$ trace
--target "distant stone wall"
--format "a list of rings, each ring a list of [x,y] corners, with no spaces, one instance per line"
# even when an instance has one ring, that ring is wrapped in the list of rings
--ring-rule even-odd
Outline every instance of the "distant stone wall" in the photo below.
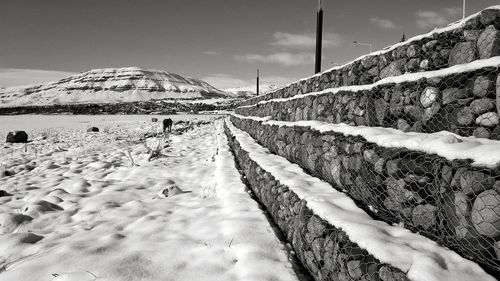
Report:
[[[242,115],[263,117],[270,116],[275,120],[291,121],[308,120],[317,120],[332,123],[346,123],[352,125],[359,125],[389,127],[399,129],[405,132],[423,132],[427,133],[445,130],[464,136],[473,136],[500,140],[499,112],[500,108],[500,65],[493,67],[487,67],[467,72],[451,74],[443,77],[422,78],[417,81],[398,84],[390,83],[376,86],[368,90],[358,91],[342,91],[334,93],[327,91],[320,94],[308,95],[304,97],[285,101],[256,104],[250,107],[238,107],[235,112]]]
[[[300,199],[292,190],[281,184],[269,173],[259,167],[240,146],[237,140],[232,136],[230,131],[226,126],[225,130],[231,147],[236,157],[237,161],[248,181],[253,192],[265,206],[273,219],[287,238],[299,258],[316,280],[321,281],[340,280],[338,281],[360,280],[374,281],[378,280],[387,281],[405,281],[409,280],[403,272],[379,261],[350,240],[346,233],[323,220],[312,212],[306,205],[305,201]]]
[[[232,123],[238,128],[248,133],[257,141],[273,153],[283,157],[299,165],[313,176],[323,179],[337,189],[346,193],[372,216],[390,223],[403,223],[406,228],[428,237],[442,245],[449,247],[464,256],[481,264],[488,271],[498,275],[500,270],[500,167],[488,168],[472,166],[469,160],[458,160],[450,161],[439,156],[400,148],[386,148],[370,142],[359,136],[354,137],[332,132],[321,133],[308,127],[295,126],[291,127],[264,124],[259,121],[231,116]],[[290,204],[282,198],[274,199],[258,195],[272,213],[277,213]],[[245,175],[252,178],[257,177],[253,168],[246,168],[249,163],[236,149],[237,159],[244,162]],[[258,177],[260,184],[255,183],[256,188],[271,189],[277,192],[279,187],[267,187],[266,182],[278,183],[269,179]],[[284,229],[298,223],[291,221],[283,222],[283,218],[274,214]],[[257,195],[263,191],[256,190]]]
[[[344,86],[370,84],[388,77],[400,75],[404,73],[411,73],[441,69],[451,66],[471,62],[478,59],[484,59],[500,55],[500,11],[496,9],[487,9],[465,22],[462,26],[413,41],[406,42],[380,54],[365,57],[357,60],[339,69],[334,69],[295,83],[268,94],[244,101],[241,105],[251,105],[263,100],[267,100],[275,98],[283,98],[311,92],[319,91],[329,88]]]

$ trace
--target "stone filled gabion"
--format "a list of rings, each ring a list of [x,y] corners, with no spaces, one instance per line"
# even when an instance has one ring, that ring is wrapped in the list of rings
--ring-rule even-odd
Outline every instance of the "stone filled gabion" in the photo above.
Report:
[[[238,128],[246,132],[273,153],[299,165],[309,173],[330,183],[332,187],[344,192],[359,203],[361,207],[375,218],[391,223],[403,223],[406,228],[426,236],[476,262],[492,272],[500,271],[499,243],[496,243],[500,235],[500,194],[500,169],[472,167],[468,160],[458,160],[450,161],[439,156],[422,153],[400,148],[385,148],[369,142],[358,136],[346,136],[339,133],[327,132],[321,133],[308,127],[295,126],[291,127],[264,124],[259,121],[231,116],[232,123]]]
[[[345,66],[326,71],[318,75],[299,81],[270,93],[266,95],[259,96],[245,101],[240,105],[251,105],[263,100],[286,97],[343,86],[371,84],[387,77],[398,76],[402,74],[443,69],[451,66],[470,62],[477,59],[485,59],[500,55],[500,11],[496,9],[485,9],[461,26],[441,33],[435,33],[429,36],[413,41],[408,41],[390,50],[377,55],[371,55],[354,61]]]
[[[316,215],[306,206],[306,202],[300,198],[286,186],[281,184],[269,173],[259,167],[240,146],[237,140],[231,136],[230,131],[226,125],[225,129],[228,136],[229,142],[237,161],[249,183],[250,187],[260,202],[264,205],[271,216],[292,246],[299,259],[315,280],[371,280],[394,281],[408,281],[407,276],[398,269],[382,263],[349,239],[345,232],[333,226]]]

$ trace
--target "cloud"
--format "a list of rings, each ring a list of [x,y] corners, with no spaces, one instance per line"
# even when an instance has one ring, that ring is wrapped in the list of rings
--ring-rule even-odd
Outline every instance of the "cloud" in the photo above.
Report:
[[[417,21],[416,22],[418,27],[423,29],[434,28],[440,26],[444,26],[453,21],[458,20],[462,12],[462,8],[456,7],[452,7],[450,8],[445,8],[438,11],[418,11],[416,14]]]
[[[396,29],[400,29],[400,26],[397,26],[396,24],[389,20],[376,17],[375,18],[371,18],[370,21],[379,27],[386,30]]]
[[[204,51],[203,54],[208,55],[220,55],[220,53],[215,51],[207,50],[208,51]]]
[[[310,64],[314,63],[315,58],[314,53],[305,52],[299,53],[281,52],[265,55],[256,54],[236,55],[235,59],[240,61],[249,62],[275,63],[287,66],[294,66],[301,65]]]
[[[273,35],[273,40],[270,44],[274,46],[282,47],[288,49],[311,49],[315,47],[316,41],[315,34],[308,34],[310,33],[302,34],[295,34],[283,32],[275,32]],[[335,47],[340,46],[343,41],[340,35],[335,33],[327,33],[329,32],[323,34],[323,39],[322,43],[324,48]]]
[[[49,70],[26,69],[0,68],[0,87],[6,87],[39,84],[56,81],[61,79],[76,74],[72,72],[53,71]]]

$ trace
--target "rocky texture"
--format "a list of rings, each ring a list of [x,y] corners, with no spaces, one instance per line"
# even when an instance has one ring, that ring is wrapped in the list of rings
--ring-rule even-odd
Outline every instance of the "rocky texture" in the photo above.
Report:
[[[330,88],[342,86],[369,84],[390,76],[397,76],[405,73],[409,73],[441,69],[454,65],[472,61],[478,59],[484,59],[499,55],[500,11],[496,8],[482,10],[479,14],[453,29],[441,33],[434,31],[418,40],[404,42],[382,51],[378,54],[360,58],[340,68],[336,68],[278,89],[266,95],[256,97],[246,101],[241,105],[251,105],[263,100],[267,100],[275,98],[284,98],[315,91],[320,91]]]
[[[131,67],[123,68],[96,69],[74,75],[56,82],[42,85],[0,89],[0,107],[12,107],[21,106],[75,104],[131,102],[167,99],[199,99],[219,97],[227,97],[228,94],[215,88],[202,80],[186,77],[170,72]]]
[[[327,90],[319,94],[308,95],[290,100],[258,104],[248,107],[240,107],[235,110],[238,114],[263,117],[270,116],[274,119],[286,121],[315,120],[333,123],[345,123],[353,125],[379,126],[396,128],[406,132],[433,132],[445,130],[464,136],[475,136],[500,140],[499,127],[498,105],[500,100],[497,96],[496,90],[499,86],[497,82],[500,72],[500,66],[495,68],[487,67],[474,71],[427,79],[423,78],[417,81],[398,84],[391,83],[380,85],[364,91],[345,91],[335,92]]]
[[[242,119],[232,116],[231,120],[236,127],[245,131],[273,153],[279,155],[300,166],[309,173],[326,181],[336,188],[345,192],[372,216],[390,223],[403,223],[405,227],[428,237],[479,263],[486,269],[497,274],[500,270],[500,257],[495,254],[495,240],[500,232],[498,205],[498,197],[493,194],[500,186],[495,179],[500,178],[500,169],[473,167],[467,159],[450,161],[441,157],[400,148],[385,148],[369,142],[358,136],[347,136],[339,133],[329,132],[320,133],[308,127],[296,126],[291,127],[271,125],[249,119]]]
[[[16,131],[12,131],[7,134],[6,141],[8,143],[27,143],[28,141],[28,136],[26,132],[25,131],[17,130]]]
[[[99,129],[96,127],[91,127],[87,129],[87,132],[99,132]]]
[[[240,146],[238,142],[231,134],[226,126],[229,143],[235,155],[242,173],[249,182],[249,186],[257,198],[264,206],[291,245],[299,258],[315,279],[319,281],[336,280],[362,280],[405,281],[409,280],[403,272],[379,261],[370,254],[351,241],[346,233],[323,220],[308,208],[305,201],[300,199],[294,192],[274,179],[273,175],[260,168]]]

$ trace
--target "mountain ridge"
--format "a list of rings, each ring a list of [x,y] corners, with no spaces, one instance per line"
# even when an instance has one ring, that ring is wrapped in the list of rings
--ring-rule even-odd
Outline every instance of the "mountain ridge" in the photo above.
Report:
[[[137,67],[126,67],[124,68],[108,68],[94,69],[66,77],[57,81],[39,85],[19,86],[0,89],[0,107],[70,104],[113,103],[143,101],[173,99],[192,99],[225,98],[232,97],[232,95],[216,88],[202,80],[193,78],[162,70],[156,70]]]

